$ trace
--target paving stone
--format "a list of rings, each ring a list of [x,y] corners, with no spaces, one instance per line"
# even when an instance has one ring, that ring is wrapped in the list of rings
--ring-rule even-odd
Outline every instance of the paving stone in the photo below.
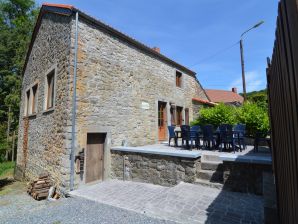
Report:
[[[262,197],[254,195],[241,193],[231,192],[226,191],[203,186],[186,183],[181,183],[173,187],[164,187],[156,185],[125,181],[111,180],[94,185],[72,192],[72,195],[83,197],[105,204],[138,212],[152,217],[165,219],[182,223],[238,223],[245,222],[262,223],[263,217],[263,202]]]

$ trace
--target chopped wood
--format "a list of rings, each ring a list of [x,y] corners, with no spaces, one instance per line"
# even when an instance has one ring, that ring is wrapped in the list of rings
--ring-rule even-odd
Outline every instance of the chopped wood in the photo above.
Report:
[[[33,181],[30,183],[29,184],[27,189],[27,193],[33,197],[34,199],[39,200],[47,198],[47,195],[48,197],[50,187],[52,186],[51,181],[48,174],[41,174],[38,179]]]

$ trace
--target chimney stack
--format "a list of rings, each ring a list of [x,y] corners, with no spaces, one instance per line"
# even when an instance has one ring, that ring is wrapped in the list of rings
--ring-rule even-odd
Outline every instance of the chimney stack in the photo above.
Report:
[[[157,52],[160,53],[160,48],[158,47],[153,47],[152,49]]]
[[[238,88],[234,87],[232,88],[232,92],[237,93],[237,89]]]

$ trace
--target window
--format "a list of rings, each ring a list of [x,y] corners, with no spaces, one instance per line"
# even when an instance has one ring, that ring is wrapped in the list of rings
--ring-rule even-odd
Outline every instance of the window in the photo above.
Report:
[[[37,113],[37,103],[38,95],[37,97],[38,84],[35,84],[32,88],[32,114]]]
[[[176,86],[178,87],[182,87],[182,73],[178,71],[176,71]]]
[[[46,99],[45,106],[45,110],[50,109],[54,107],[54,103],[55,89],[55,70],[53,70],[47,75],[46,80],[46,96],[45,101]]]
[[[38,84],[35,84],[26,91],[25,99],[25,103],[24,116],[28,116],[37,113],[37,104],[38,95],[37,97],[38,89]]]
[[[176,125],[182,125],[183,123],[182,114],[183,108],[182,107],[178,107],[177,105],[176,110],[176,116],[177,122],[176,120]]]
[[[30,89],[26,91],[26,96],[25,107],[25,111],[24,115],[27,116],[30,114]]]

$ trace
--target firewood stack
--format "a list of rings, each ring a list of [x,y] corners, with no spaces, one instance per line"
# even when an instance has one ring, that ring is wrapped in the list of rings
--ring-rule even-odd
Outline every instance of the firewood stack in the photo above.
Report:
[[[30,183],[27,190],[28,194],[32,196],[33,198],[37,200],[41,200],[47,198],[49,191],[50,188],[52,184],[49,178],[49,175],[47,174],[41,174],[38,179]]]

